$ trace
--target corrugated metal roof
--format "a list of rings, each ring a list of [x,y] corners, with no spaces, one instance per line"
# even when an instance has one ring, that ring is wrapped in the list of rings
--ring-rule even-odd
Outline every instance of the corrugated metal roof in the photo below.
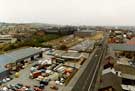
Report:
[[[4,67],[6,63],[7,64],[13,62],[14,59],[10,58],[12,57],[8,57],[5,55],[0,55],[0,72],[4,71],[5,70],[7,69]]]
[[[111,72],[103,75],[102,76],[102,82],[100,86],[100,89],[103,89],[108,87],[112,87],[116,90],[114,91],[122,91],[122,88],[120,84],[122,84],[120,82],[120,78],[116,75]]]
[[[128,79],[135,80],[135,75],[125,74],[121,74],[121,77],[124,78]]]
[[[127,74],[134,75],[135,77],[135,68],[132,66],[125,65],[121,64],[116,64],[115,66],[114,64],[114,69],[117,71],[119,71],[123,74]]]
[[[128,91],[135,91],[135,86],[133,85],[125,85],[123,84],[121,85],[123,90]]]
[[[70,50],[83,51],[92,51],[90,50],[94,48],[95,41],[93,40],[86,40],[82,42],[68,49],[70,49]]]
[[[9,63],[11,63],[24,58],[28,57],[37,53],[41,52],[41,50],[30,47],[26,48],[19,49],[11,52],[10,52],[0,55],[0,72],[5,71],[3,70],[7,70],[4,68],[4,64],[5,65]]]
[[[54,55],[58,57],[66,58],[73,59],[79,59],[82,55],[82,53],[74,52],[70,52],[58,50],[55,50],[55,52],[53,52],[53,56]]]
[[[55,50],[52,54],[56,56],[61,57],[65,52],[66,51],[59,50]]]
[[[133,38],[132,39],[127,41],[127,44],[130,45],[135,45],[135,37]]]
[[[113,50],[118,51],[135,51],[135,46],[133,45],[121,44],[111,44],[109,45]]]
[[[10,53],[5,54],[6,56],[11,57],[16,60],[18,60],[24,58],[28,56],[30,56],[37,53],[41,52],[41,50],[30,47],[28,48],[24,48],[10,52]]]
[[[76,59],[80,59],[81,55],[81,53],[75,52],[65,52],[62,56],[62,58],[67,58]]]

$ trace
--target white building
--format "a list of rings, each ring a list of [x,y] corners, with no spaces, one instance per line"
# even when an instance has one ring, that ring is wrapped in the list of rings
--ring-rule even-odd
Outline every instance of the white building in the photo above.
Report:
[[[18,39],[14,38],[10,35],[0,35],[0,43],[15,43],[17,40]]]

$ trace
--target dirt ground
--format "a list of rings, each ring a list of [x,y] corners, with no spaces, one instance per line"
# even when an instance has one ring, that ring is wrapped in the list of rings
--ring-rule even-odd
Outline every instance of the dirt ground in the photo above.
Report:
[[[103,38],[104,32],[102,31],[97,31],[97,34],[93,36],[89,37],[89,39],[94,40],[98,40],[102,38]]]
[[[49,44],[55,46],[56,46],[57,49],[60,45],[67,45],[65,46],[70,47],[82,41],[82,38],[73,37],[75,36],[73,35],[70,35],[66,36],[59,38],[58,39],[47,42],[47,44]]]

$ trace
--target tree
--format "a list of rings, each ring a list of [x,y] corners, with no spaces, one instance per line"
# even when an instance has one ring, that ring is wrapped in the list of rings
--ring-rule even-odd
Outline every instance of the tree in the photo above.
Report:
[[[67,46],[65,45],[61,45],[59,49],[62,50],[66,50],[67,48]]]

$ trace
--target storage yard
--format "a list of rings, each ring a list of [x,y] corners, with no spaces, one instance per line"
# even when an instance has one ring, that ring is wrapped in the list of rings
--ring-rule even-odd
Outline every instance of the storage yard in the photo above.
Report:
[[[6,53],[2,55],[0,55],[0,62],[3,62],[4,55],[8,59],[4,59],[6,63],[3,64],[2,63],[4,69],[2,73],[2,70],[1,73],[0,90],[5,91],[27,91],[25,90],[32,91],[54,91],[58,90],[59,91],[67,85],[72,78],[80,68],[93,51],[95,47],[96,40],[92,40],[83,38],[76,38],[71,35],[70,35],[54,41],[49,42],[54,44],[52,45],[59,45],[60,42],[66,45],[65,43],[67,43],[68,48],[69,47],[68,50],[59,50],[51,48],[39,48],[41,47],[35,48],[36,47],[25,48],[14,50],[8,53]],[[4,67],[5,65],[6,67],[5,69]],[[82,40],[86,39],[85,40],[85,41]],[[72,44],[72,47],[69,46],[71,46]]]
[[[34,57],[27,58],[27,62],[29,59],[29,61],[26,65],[26,62],[24,65],[20,63],[21,64],[16,64],[21,66],[20,67],[18,71],[14,70],[15,71],[11,70],[9,71],[12,72],[12,75],[7,76],[9,77],[4,77],[3,80],[1,80],[2,87],[0,88],[4,89],[5,88],[9,90],[12,89],[11,91],[14,89],[16,91],[23,91],[23,89],[27,89],[31,91],[34,91],[32,90],[39,91],[44,91],[43,89],[50,91],[61,89],[66,85],[63,84],[68,84],[68,83],[72,77],[79,69],[86,58],[87,60],[88,54],[86,53],[80,53],[76,52],[66,51],[51,49],[47,49],[47,50],[43,52],[43,51],[40,53],[44,52],[43,53],[41,58],[37,57],[39,56],[32,58]],[[43,49],[41,48],[37,48],[38,50],[42,50]],[[25,59],[26,54],[22,57],[24,57]],[[22,52],[21,54],[24,53],[26,52]],[[17,50],[19,53],[20,51],[19,49],[19,51]],[[18,55],[20,55],[19,54],[15,54]],[[27,54],[27,55],[31,55],[29,54]],[[35,90],[36,89],[37,89],[39,90]],[[23,61],[23,58],[22,59]]]

